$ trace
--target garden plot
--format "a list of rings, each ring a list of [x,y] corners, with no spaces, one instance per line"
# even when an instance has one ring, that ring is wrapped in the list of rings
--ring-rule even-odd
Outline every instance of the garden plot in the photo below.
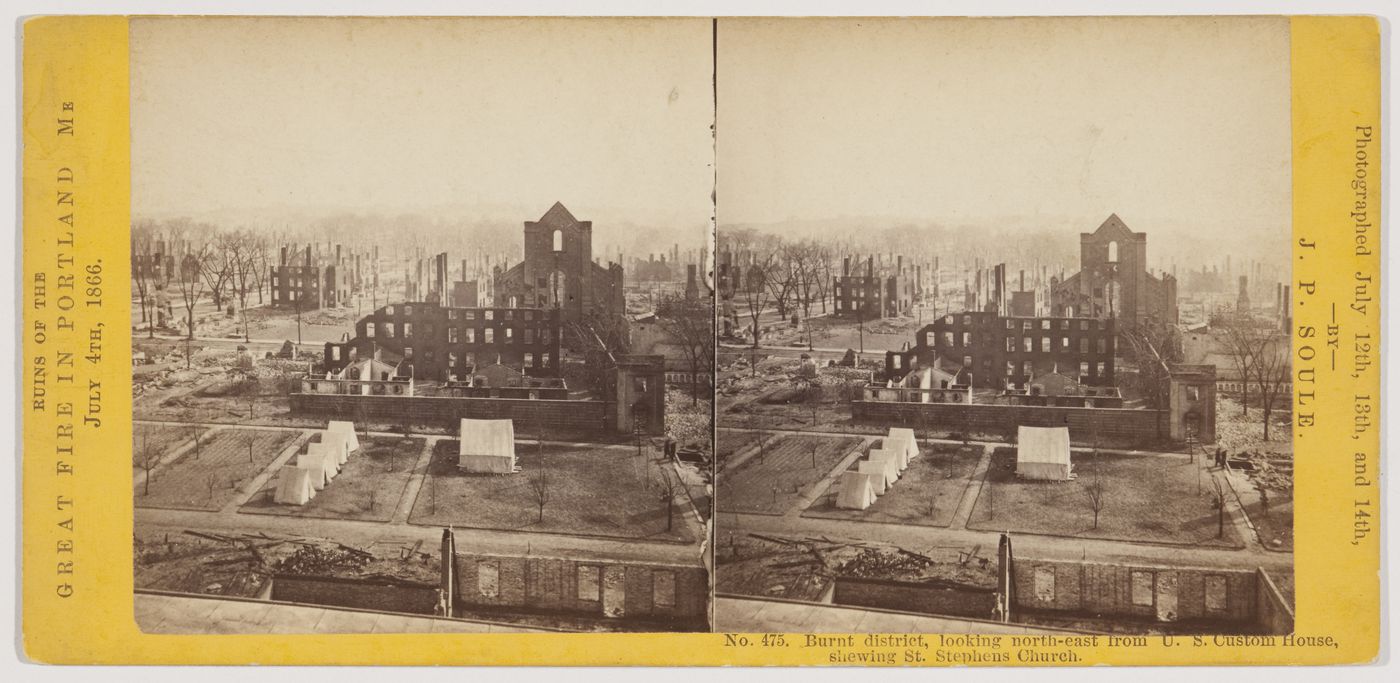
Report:
[[[234,499],[241,488],[253,480],[304,433],[299,431],[229,428],[211,432],[202,440],[199,447],[188,449],[174,461],[155,470],[152,478],[135,486],[135,506],[140,507],[169,508],[217,511]]]
[[[782,514],[811,492],[813,486],[823,481],[839,463],[861,444],[862,439],[853,437],[789,435],[775,438],[770,436],[745,461],[718,476],[717,506],[721,511],[772,514]]]

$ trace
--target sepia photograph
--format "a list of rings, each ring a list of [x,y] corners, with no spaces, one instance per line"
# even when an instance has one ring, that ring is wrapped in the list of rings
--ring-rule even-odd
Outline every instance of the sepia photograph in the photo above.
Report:
[[[1133,639],[1170,634],[1275,635],[1293,632],[1293,432],[1290,360],[1292,207],[1289,24],[1286,18],[832,19],[721,19],[717,23],[716,629],[735,632],[1114,634]]]
[[[712,366],[714,352],[712,23],[709,19],[184,18],[131,18],[131,345],[135,615],[146,633],[480,633],[586,631],[706,631],[711,628]]]

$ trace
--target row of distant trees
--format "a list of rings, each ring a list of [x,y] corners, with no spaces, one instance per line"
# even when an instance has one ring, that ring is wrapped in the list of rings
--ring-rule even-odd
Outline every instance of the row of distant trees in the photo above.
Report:
[[[733,257],[731,265],[739,281],[731,295],[739,312],[747,319],[754,347],[761,341],[759,321],[763,313],[773,308],[784,320],[799,310],[803,318],[812,316],[814,308],[826,314],[837,258],[837,249],[833,244],[811,240],[788,240],[778,235],[747,229],[738,229],[721,233],[719,249]]]
[[[269,293],[269,276],[275,248],[268,237],[249,230],[225,230],[206,224],[177,220],[165,222],[142,221],[132,224],[131,245],[133,260],[141,259],[146,267],[133,267],[133,287],[138,297],[142,321],[148,323],[153,337],[157,314],[155,310],[157,289],[173,290],[185,313],[185,325],[188,338],[194,337],[194,309],[207,296],[219,310],[236,299],[240,309],[245,308],[253,296],[260,305]],[[159,269],[149,267],[150,259],[158,253],[163,262]]]

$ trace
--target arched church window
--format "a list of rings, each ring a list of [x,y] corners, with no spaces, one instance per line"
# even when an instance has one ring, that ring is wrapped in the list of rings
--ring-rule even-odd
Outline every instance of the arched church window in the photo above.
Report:
[[[552,240],[552,248],[554,252],[561,252],[563,249],[563,245],[562,230],[557,229],[553,231]]]
[[[1118,263],[1118,245],[1116,241],[1111,241],[1108,246],[1108,262],[1113,263]]]

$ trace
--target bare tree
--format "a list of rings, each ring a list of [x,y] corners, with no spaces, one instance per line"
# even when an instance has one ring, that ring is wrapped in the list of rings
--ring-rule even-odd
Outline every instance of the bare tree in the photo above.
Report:
[[[256,402],[258,397],[259,385],[257,377],[250,375],[242,382],[248,405],[248,415],[251,420],[255,415]]]
[[[199,460],[201,453],[201,444],[204,436],[207,432],[207,427],[202,424],[196,422],[190,424],[188,428],[192,438],[195,460]],[[194,419],[192,416],[190,419]]]
[[[214,492],[219,483],[220,479],[217,473],[213,472],[209,472],[205,477],[203,482],[206,489],[206,501],[211,505],[214,500]]]
[[[271,248],[268,240],[260,236],[254,238],[249,246],[248,257],[251,264],[250,275],[253,287],[257,294],[259,304],[264,304],[264,292],[271,273]]]
[[[750,321],[753,348],[760,348],[760,320],[769,302],[769,288],[766,283],[771,276],[769,271],[773,269],[776,260],[773,254],[769,254],[762,259],[755,261],[744,274],[743,286],[737,291],[738,297],[743,304]]]
[[[207,249],[206,256],[200,260],[198,274],[209,291],[216,309],[223,310],[225,294],[234,275],[236,258],[235,254],[238,238],[234,233],[223,233],[218,235]]]
[[[233,293],[238,300],[240,310],[246,309],[249,290],[257,283],[256,276],[258,266],[255,253],[257,238],[249,232],[241,231],[231,234],[225,246],[230,252],[230,283]]]
[[[1137,367],[1140,388],[1150,407],[1157,410],[1157,430],[1159,437],[1163,430],[1163,421],[1170,399],[1171,373],[1169,363],[1178,360],[1179,356],[1177,349],[1179,342],[1173,327],[1148,323],[1120,329],[1118,338],[1127,342],[1128,355]]]
[[[834,277],[833,254],[829,246],[818,246],[814,253],[815,263],[813,269],[816,295],[821,305],[821,312],[824,314],[828,312],[827,303]]]
[[[200,274],[204,261],[211,257],[208,246],[188,252],[182,259],[181,271],[192,270],[193,273],[183,272],[175,279],[186,314],[187,340],[193,340],[195,328],[194,312],[197,305],[204,294],[204,281]],[[189,268],[185,268],[185,264],[189,264]]]
[[[1226,496],[1224,486],[1219,477],[1212,477],[1211,479],[1213,490],[1213,504],[1217,512],[1218,521],[1216,538],[1222,538],[1224,534],[1226,511]]]
[[[1290,340],[1280,332],[1275,332],[1262,338],[1257,346],[1252,367],[1263,413],[1263,440],[1269,441],[1272,414],[1274,410],[1275,402],[1281,398],[1291,379],[1290,358]]]
[[[658,464],[657,488],[660,504],[664,506],[666,511],[666,531],[672,531],[674,520],[675,498],[681,485],[678,475],[671,473],[665,464]]]
[[[148,323],[152,336],[155,324],[156,313],[151,306],[151,296],[156,277],[156,261],[162,257],[158,254],[153,254],[154,226],[148,222],[133,223],[131,234],[131,250],[133,283],[137,293],[142,322]]]
[[[249,430],[242,436],[247,450],[249,463],[252,464],[256,464],[254,448],[257,438],[257,432]]]
[[[1253,325],[1247,315],[1238,313],[1232,310],[1226,310],[1214,316],[1211,321],[1212,328],[1219,330],[1218,339],[1240,374],[1241,400],[1244,416],[1248,415],[1250,388],[1252,372],[1261,335],[1261,330],[1257,325]]]
[[[710,299],[681,299],[670,300],[664,308],[664,315],[658,314],[657,324],[681,350],[691,372],[690,390],[693,405],[697,405],[701,393],[700,378],[712,374],[715,346],[713,303]]]
[[[794,256],[794,246],[775,241],[771,248],[775,252],[769,256],[771,260],[761,283],[766,287],[780,318],[787,321],[789,307],[798,285],[798,279]]]
[[[1089,502],[1090,508],[1093,514],[1093,528],[1097,529],[1101,510],[1103,509],[1104,503],[1105,488],[1102,482],[1095,476],[1094,480],[1085,486],[1085,492]]]
[[[133,464],[144,472],[143,495],[149,495],[149,486],[153,475],[153,471],[159,460],[159,451],[148,443],[148,435],[143,433],[140,448],[133,453]]]
[[[527,481],[534,500],[537,506],[537,523],[543,523],[543,515],[546,505],[550,502],[552,490],[551,482],[547,468],[541,462],[539,467],[531,473]]]

